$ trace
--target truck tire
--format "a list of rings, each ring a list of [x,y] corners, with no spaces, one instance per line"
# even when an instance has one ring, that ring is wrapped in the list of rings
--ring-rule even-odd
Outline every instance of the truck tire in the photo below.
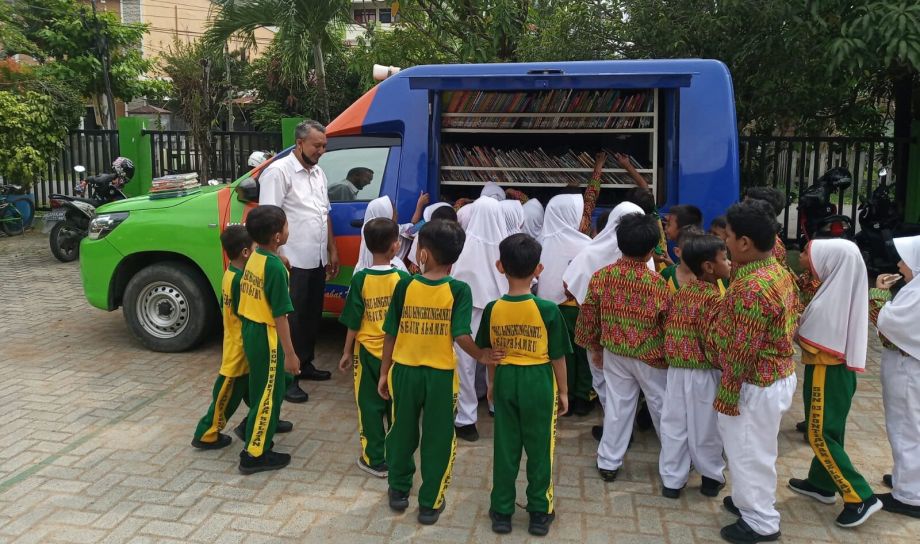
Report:
[[[61,221],[54,225],[49,236],[49,243],[51,251],[54,257],[60,261],[65,263],[75,261],[79,256],[79,248],[81,239],[78,234],[73,233],[78,230],[66,221]]]
[[[123,314],[126,322],[135,336],[146,348],[158,352],[181,352],[193,348],[205,338],[218,322],[218,308],[211,288],[199,270],[185,263],[174,260],[150,265],[137,272],[128,282],[123,298]]]

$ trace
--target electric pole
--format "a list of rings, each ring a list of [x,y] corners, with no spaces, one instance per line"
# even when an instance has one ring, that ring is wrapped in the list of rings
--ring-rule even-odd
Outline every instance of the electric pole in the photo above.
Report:
[[[109,70],[110,60],[107,38],[100,30],[100,22],[97,15],[97,11],[96,0],[92,0],[93,23],[97,55],[102,65],[103,75],[104,92],[106,97],[106,109],[108,110],[104,118],[105,127],[110,130],[115,130],[115,109],[114,96],[112,90]]]

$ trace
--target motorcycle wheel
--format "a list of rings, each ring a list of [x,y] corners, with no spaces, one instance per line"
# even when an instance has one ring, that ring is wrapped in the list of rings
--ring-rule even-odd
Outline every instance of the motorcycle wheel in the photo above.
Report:
[[[49,243],[51,251],[55,258],[62,262],[71,262],[75,260],[79,257],[79,247],[82,236],[76,228],[64,221],[57,224],[52,228],[49,238]]]

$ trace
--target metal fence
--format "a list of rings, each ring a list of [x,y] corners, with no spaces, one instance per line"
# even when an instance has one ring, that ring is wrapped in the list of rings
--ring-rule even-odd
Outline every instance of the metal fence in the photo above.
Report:
[[[114,130],[74,130],[67,135],[63,148],[56,159],[49,162],[48,167],[37,183],[32,186],[37,208],[47,209],[50,205],[50,195],[54,193],[73,195],[75,185],[78,178],[72,167],[79,165],[85,166],[88,176],[110,171],[112,162],[119,156],[118,132]]]
[[[210,162],[210,177],[225,182],[234,180],[248,170],[247,161],[250,154],[255,151],[279,151],[282,144],[281,132],[232,132],[216,131],[211,133],[213,155]],[[151,136],[151,145],[153,177],[170,174],[201,171],[201,152],[188,131],[145,131],[142,133]]]

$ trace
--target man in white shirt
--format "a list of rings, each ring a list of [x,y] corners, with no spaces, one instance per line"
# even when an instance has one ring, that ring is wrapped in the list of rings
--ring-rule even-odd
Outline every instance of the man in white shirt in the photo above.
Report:
[[[296,144],[290,154],[271,163],[260,175],[260,204],[272,204],[280,207],[286,212],[290,235],[287,243],[280,249],[291,265],[290,288],[294,311],[291,321],[292,340],[301,364],[299,379],[322,381],[331,378],[330,372],[316,369],[313,364],[315,340],[322,317],[325,282],[338,274],[339,260],[333,234],[326,176],[317,163],[326,150],[325,126],[315,121],[307,120],[298,125],[295,132]],[[287,390],[285,399],[290,402],[307,402],[308,396],[295,378]]]
[[[372,182],[374,173],[371,169],[364,167],[356,167],[349,170],[344,180],[330,186],[328,192],[330,201],[352,201],[357,199],[358,194],[361,190]]]

